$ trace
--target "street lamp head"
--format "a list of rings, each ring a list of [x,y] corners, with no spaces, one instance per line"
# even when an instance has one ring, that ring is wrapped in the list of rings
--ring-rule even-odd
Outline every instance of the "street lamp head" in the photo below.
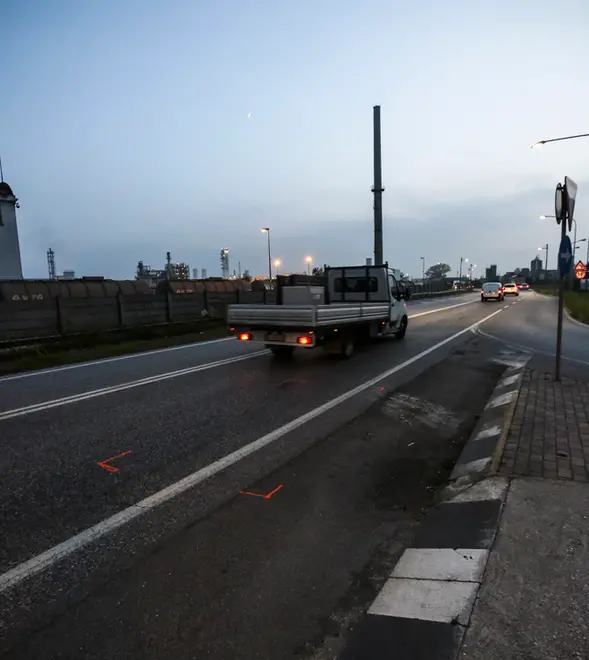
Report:
[[[308,256],[305,258],[305,262],[309,264],[312,263],[312,257]]]
[[[270,229],[266,227],[267,228],[261,228],[261,232],[264,233],[269,232],[270,230]]]
[[[536,148],[537,149],[541,148],[545,143],[544,139],[531,145],[530,148],[532,149]]]
[[[281,260],[279,259],[275,259],[274,261],[274,265],[277,267],[281,264]]]

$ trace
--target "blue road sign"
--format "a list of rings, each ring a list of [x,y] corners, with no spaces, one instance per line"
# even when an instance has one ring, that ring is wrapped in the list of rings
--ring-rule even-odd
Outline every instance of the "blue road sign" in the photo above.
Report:
[[[573,261],[572,246],[569,236],[565,235],[562,239],[559,249],[558,258],[558,266],[560,277],[564,277],[570,273]]]

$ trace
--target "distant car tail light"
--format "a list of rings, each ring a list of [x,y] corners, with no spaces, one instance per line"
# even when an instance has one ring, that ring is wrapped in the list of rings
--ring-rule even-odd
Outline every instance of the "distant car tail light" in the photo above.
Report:
[[[310,337],[306,336],[299,336],[297,339],[297,343],[301,345],[309,345],[311,342],[312,341]]]
[[[252,336],[251,333],[240,333],[239,336],[239,340],[244,341],[248,341],[252,340]]]

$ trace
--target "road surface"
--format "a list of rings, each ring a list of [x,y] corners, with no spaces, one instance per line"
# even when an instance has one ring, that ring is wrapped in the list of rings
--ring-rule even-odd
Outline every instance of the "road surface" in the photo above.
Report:
[[[351,581],[350,571],[365,565],[384,529],[391,533],[381,518],[368,515],[360,494],[345,507],[351,484],[363,484],[362,465],[357,463],[357,435],[349,436],[350,423],[393,389],[415,382],[434,399],[440,389],[458,397],[459,383],[415,379],[463,345],[479,342],[471,360],[481,368],[464,372],[461,384],[472,415],[491,383],[484,364],[508,340],[549,352],[554,302],[529,293],[501,304],[480,304],[478,295],[410,304],[410,328],[405,341],[388,340],[361,350],[349,361],[339,361],[317,352],[302,353],[292,364],[279,364],[258,348],[231,339],[0,379],[0,415],[2,450],[0,457],[0,573],[2,644],[12,658],[105,657],[168,657],[162,648],[175,649],[176,657],[249,658],[299,657],[318,633],[311,623],[330,616]],[[292,615],[276,619],[276,644],[300,637],[300,655],[278,655],[258,626],[283,605]],[[576,369],[589,365],[586,329],[565,322],[565,355],[574,355]],[[367,488],[371,490],[382,457],[399,451],[383,437],[366,451]],[[322,492],[329,461],[347,443],[351,446],[334,477],[341,499]],[[235,495],[244,489],[268,495],[288,477],[293,465],[299,465],[299,489],[283,488],[270,499]],[[198,596],[183,587],[187,562],[207,578],[198,585]],[[279,500],[285,508],[279,520],[250,502],[265,504]],[[327,546],[343,525],[342,539],[329,563]],[[110,612],[114,615],[107,638],[99,621]],[[316,518],[322,507],[334,530],[325,529]],[[435,461],[416,468],[421,485]],[[277,575],[283,575],[279,593],[293,593],[291,599],[277,599]],[[308,608],[300,627],[292,623],[294,614]],[[191,609],[199,610],[193,627],[185,623]],[[501,340],[475,337],[477,329]],[[400,488],[387,502],[398,499],[408,488]],[[309,600],[314,588],[327,596]],[[257,651],[232,648],[237,642]],[[82,631],[68,639],[65,629]],[[402,544],[402,524],[394,536]],[[272,550],[271,560],[264,556],[264,546]],[[265,560],[252,571],[256,556]],[[148,587],[147,573],[157,576]],[[323,551],[311,541],[321,538]],[[242,609],[251,597],[251,611]],[[334,588],[320,586],[323,578]],[[443,456],[453,455],[449,444]]]

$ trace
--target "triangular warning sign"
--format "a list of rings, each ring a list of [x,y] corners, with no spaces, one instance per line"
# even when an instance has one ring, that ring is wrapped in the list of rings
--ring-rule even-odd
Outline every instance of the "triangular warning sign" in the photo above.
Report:
[[[575,270],[586,270],[586,267],[584,263],[580,259],[575,266],[574,269]]]

